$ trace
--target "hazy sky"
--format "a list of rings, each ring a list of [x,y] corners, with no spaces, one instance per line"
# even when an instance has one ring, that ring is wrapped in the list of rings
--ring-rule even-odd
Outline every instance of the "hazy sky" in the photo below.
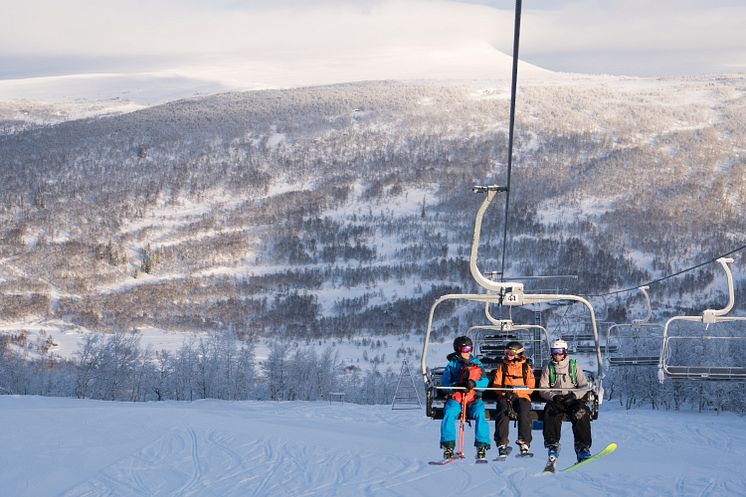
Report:
[[[438,53],[461,47],[464,54],[473,47],[495,47],[509,54],[511,50],[514,2],[497,0],[452,1],[417,0],[0,0],[0,79],[96,72],[130,72],[155,71],[193,64],[207,65],[246,60],[262,63],[262,71],[297,60],[320,61],[317,71],[353,61],[372,70],[395,54],[414,53],[420,49]],[[746,71],[746,0],[524,0],[520,55],[523,60],[553,71],[637,75],[676,75]]]

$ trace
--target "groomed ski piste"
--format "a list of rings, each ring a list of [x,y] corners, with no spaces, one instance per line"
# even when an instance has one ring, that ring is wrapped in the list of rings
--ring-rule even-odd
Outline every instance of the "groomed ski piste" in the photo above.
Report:
[[[746,488],[746,418],[730,413],[626,410],[607,401],[593,427],[594,453],[613,441],[620,445],[615,452],[573,472],[541,475],[546,459],[540,432],[534,432],[534,458],[519,459],[511,455],[506,462],[494,462],[495,448],[489,451],[490,464],[474,464],[473,433],[467,426],[467,459],[444,466],[428,466],[428,461],[439,458],[438,437],[439,423],[426,418],[421,410],[391,410],[390,406],[319,402],[212,401],[131,403],[36,397],[1,396],[0,405],[0,488],[3,496],[138,496],[294,497],[329,496],[439,496],[443,495],[552,497],[603,496],[742,496]],[[563,446],[557,466],[560,471],[575,462],[569,423],[563,426]]]

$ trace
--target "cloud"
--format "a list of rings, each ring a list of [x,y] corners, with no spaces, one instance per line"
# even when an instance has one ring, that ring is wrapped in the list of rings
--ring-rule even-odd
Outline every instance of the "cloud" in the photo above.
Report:
[[[242,53],[271,56],[297,52],[367,49],[373,47],[411,45],[442,45],[489,37],[498,27],[499,17],[485,15],[488,7],[425,0],[369,2],[225,2],[219,3],[167,0],[156,2],[127,0],[114,3],[91,0],[72,2],[37,0],[14,2],[3,0],[1,13],[8,22],[0,34],[0,52],[4,55],[136,55]]]
[[[657,0],[652,2],[647,0],[605,1],[585,1],[563,2],[560,9],[528,10],[525,19],[525,35],[526,49],[533,51],[555,51],[560,48],[567,51],[588,49],[616,51],[647,50],[656,51],[696,49],[733,49],[746,47],[746,39],[743,35],[743,26],[746,19],[746,5],[729,2],[702,2],[674,0]]]
[[[27,59],[24,66],[28,74],[44,72],[27,67],[36,61],[69,60],[79,69],[84,59],[90,66],[115,70],[117,61],[122,63],[121,71],[150,68],[156,60],[161,68],[184,65],[185,61],[204,63],[239,59],[262,64],[263,70],[270,71],[272,66],[315,60],[328,66],[366,60],[371,64],[405,53],[427,52],[434,62],[438,53],[451,54],[489,44],[511,54],[514,2],[505,0],[450,1],[438,0],[125,0],[103,2],[99,0],[0,0],[0,16],[5,22],[0,34],[0,61]],[[535,0],[524,2],[520,55],[524,59],[557,71],[605,72],[604,62],[616,64],[613,72],[631,74],[643,72],[635,63],[637,53],[651,71],[656,66],[653,57],[672,68],[666,72],[697,71],[691,60],[708,61],[708,53],[714,67],[741,67],[746,61],[746,38],[742,35],[746,6],[735,0],[696,1],[692,0]],[[688,58],[687,51],[699,54]]]

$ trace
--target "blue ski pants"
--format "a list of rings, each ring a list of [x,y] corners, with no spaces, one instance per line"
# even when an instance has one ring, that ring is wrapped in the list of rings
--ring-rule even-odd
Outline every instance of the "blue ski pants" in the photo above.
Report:
[[[490,432],[489,425],[485,416],[485,407],[482,399],[476,399],[467,405],[467,419],[474,420],[475,438],[475,446],[481,445],[490,446]],[[441,436],[440,441],[441,447],[449,446],[453,447],[455,445],[458,419],[461,412],[461,404],[450,398],[446,403],[444,409],[444,415],[441,424]]]

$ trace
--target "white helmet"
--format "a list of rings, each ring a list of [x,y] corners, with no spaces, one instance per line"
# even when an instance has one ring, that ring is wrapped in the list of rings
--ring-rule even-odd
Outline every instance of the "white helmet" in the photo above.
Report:
[[[561,339],[556,339],[558,340],[553,341],[551,345],[551,349],[564,349],[566,355],[568,350],[568,346],[567,342]]]

